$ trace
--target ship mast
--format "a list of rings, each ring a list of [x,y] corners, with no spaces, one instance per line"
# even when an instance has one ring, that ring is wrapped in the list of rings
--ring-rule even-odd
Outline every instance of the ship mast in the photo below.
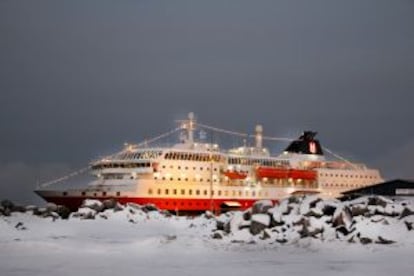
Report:
[[[187,133],[187,143],[192,144],[194,143],[194,136],[195,122],[194,113],[192,112],[191,111],[188,115]]]

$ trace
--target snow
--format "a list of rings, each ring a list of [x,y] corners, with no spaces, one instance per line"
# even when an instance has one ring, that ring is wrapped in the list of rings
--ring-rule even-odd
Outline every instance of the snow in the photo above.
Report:
[[[407,231],[405,225],[396,217],[386,217],[379,215],[368,217],[360,216],[354,217],[352,227],[365,236],[373,238],[380,235],[398,242],[390,245],[350,243],[335,238],[335,232],[327,221],[330,217],[308,217],[310,229],[325,227],[324,239],[307,238],[301,239],[297,231],[301,226],[286,227],[290,222],[297,222],[297,218],[302,218],[300,212],[307,212],[313,209],[302,202],[298,204],[285,203],[267,210],[267,214],[253,214],[251,220],[266,222],[270,219],[269,214],[284,220],[286,225],[264,230],[271,238],[264,239],[262,234],[254,236],[249,232],[249,220],[243,218],[244,212],[234,212],[220,215],[217,219],[230,225],[230,234],[223,233],[224,239],[212,239],[211,235],[218,225],[215,218],[208,219],[209,215],[190,217],[166,216],[156,211],[146,212],[133,206],[126,206],[121,210],[117,211],[110,209],[94,213],[95,219],[85,219],[81,216],[72,216],[67,220],[36,216],[29,212],[23,213],[13,212],[11,216],[0,216],[0,275],[115,275],[212,275],[250,275],[254,273],[261,275],[387,275],[399,273],[410,276],[414,268],[411,255],[414,249],[414,231]],[[281,244],[274,240],[288,238],[291,243]],[[92,209],[83,206],[78,212],[84,214]],[[414,216],[407,216],[403,221],[414,222]],[[289,206],[293,206],[290,215],[281,215],[287,212]],[[319,203],[313,208],[322,210],[323,204]],[[285,226],[285,232],[274,233],[273,229],[281,230]],[[329,202],[330,205],[341,206],[338,202]],[[390,203],[384,210],[393,209]],[[395,205],[394,209],[401,208]],[[367,203],[363,201],[357,204]]]

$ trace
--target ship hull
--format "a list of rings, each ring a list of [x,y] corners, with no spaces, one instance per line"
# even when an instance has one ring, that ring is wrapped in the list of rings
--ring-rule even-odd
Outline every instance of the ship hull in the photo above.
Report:
[[[109,199],[113,199],[122,204],[133,203],[141,205],[151,204],[155,205],[159,209],[171,211],[176,213],[183,212],[202,212],[209,210],[216,212],[221,212],[229,210],[244,210],[250,208],[254,203],[256,201],[261,199],[224,199],[216,198],[210,199],[188,198],[168,198],[146,197],[101,197],[79,196],[52,196],[49,192],[47,196],[40,191],[36,191],[42,198],[48,202],[54,203],[58,205],[63,205],[74,211],[80,207],[85,199],[94,199],[102,201]],[[275,203],[278,200],[271,200]]]

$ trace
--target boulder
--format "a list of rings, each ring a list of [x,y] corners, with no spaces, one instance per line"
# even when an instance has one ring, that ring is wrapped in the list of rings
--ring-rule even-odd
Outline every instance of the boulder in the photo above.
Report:
[[[386,207],[388,203],[392,203],[392,201],[388,200],[383,197],[379,196],[375,196],[373,197],[369,197],[368,200],[368,205],[380,206],[384,208]]]
[[[322,210],[323,214],[324,215],[328,216],[332,216],[335,212],[337,208],[336,206],[329,205],[325,205]]]
[[[56,212],[60,217],[60,218],[64,219],[68,219],[71,213],[71,210],[67,207],[62,205],[58,205],[57,208]]]
[[[45,207],[48,212],[57,212],[58,206],[54,203],[49,203],[51,202],[47,203]]]
[[[112,199],[106,199],[102,201],[102,203],[104,207],[105,211],[107,209],[114,209],[116,207],[117,203],[117,201],[116,200],[111,198]]]
[[[87,199],[85,200],[84,200],[81,206],[81,208],[88,208],[93,210],[97,212],[100,212],[104,210],[104,206],[102,202],[98,200],[91,199]]]
[[[358,216],[365,216],[370,213],[370,211],[367,207],[359,205],[355,206],[352,206],[351,209],[351,214],[353,217]]]
[[[12,210],[15,205],[12,201],[5,199],[6,200],[2,200],[0,204],[4,209]]]
[[[252,235],[256,235],[263,231],[265,229],[270,225],[270,216],[267,214],[254,214],[251,219],[250,232]]]
[[[17,212],[24,213],[26,212],[26,208],[23,206],[18,205],[14,205],[12,209],[10,210],[13,212]]]
[[[348,206],[341,206],[343,207],[338,207],[332,217],[332,223],[333,227],[343,226],[347,228],[349,230],[350,227],[352,223],[352,213]]]
[[[251,220],[252,214],[251,209],[249,209],[243,212],[243,219],[246,220]]]
[[[142,208],[143,206],[136,203],[130,202],[129,202],[125,205],[128,207],[130,207],[137,210],[142,210]],[[117,206],[112,207],[114,208]]]
[[[414,211],[413,211],[410,209],[406,207],[405,207],[399,217],[399,219],[405,218],[405,217],[409,216],[414,215]]]
[[[27,205],[26,207],[25,205],[25,209],[27,212],[32,211],[33,212],[38,209],[38,207],[34,205]]]
[[[147,204],[142,207],[142,211],[146,212],[145,213],[153,211],[158,211],[159,209],[155,206],[157,205],[151,204]]]
[[[394,241],[383,238],[380,236],[379,236],[377,241],[374,243],[380,244],[384,244],[388,245],[386,244],[392,244],[396,242]]]
[[[217,220],[216,223],[216,229],[224,232],[228,234],[229,232],[230,234],[230,225],[229,221]]]
[[[311,209],[306,213],[303,215],[307,217],[311,217],[322,218],[320,217],[324,216],[324,214],[313,209]]]
[[[223,239],[223,236],[221,232],[217,231],[218,232],[214,232],[212,236],[213,239]]]
[[[264,229],[262,232],[262,234],[260,238],[262,240],[266,240],[271,238],[271,236],[268,229]]]
[[[413,222],[404,221],[404,222],[406,226],[408,231],[414,230],[413,229]]]
[[[95,217],[97,213],[97,211],[93,209],[86,207],[81,207],[83,208],[79,208],[77,212],[71,214],[72,217],[84,219],[95,219]]]
[[[360,237],[359,239],[361,244],[365,245],[368,244],[372,243],[373,242],[372,239],[371,239],[367,237]]]
[[[252,207],[252,214],[263,214],[267,213],[267,211],[273,207],[273,204],[271,200],[261,200],[255,202]]]
[[[204,215],[204,219],[205,218],[209,220],[214,218],[215,217],[213,213],[210,211],[205,211]]]

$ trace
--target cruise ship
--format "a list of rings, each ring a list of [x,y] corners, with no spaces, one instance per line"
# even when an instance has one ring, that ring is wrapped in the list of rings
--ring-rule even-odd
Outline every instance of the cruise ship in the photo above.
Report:
[[[92,162],[88,168],[94,179],[83,188],[59,189],[42,188],[34,191],[46,201],[66,206],[72,209],[79,207],[84,199],[114,199],[121,203],[153,204],[161,209],[177,212],[201,212],[207,210],[218,212],[230,209],[245,209],[251,207],[255,201],[265,199],[275,202],[286,197],[313,194],[323,198],[338,198],[342,192],[375,184],[383,181],[378,170],[368,168],[362,164],[358,164],[342,159],[328,160],[324,153],[325,149],[315,137],[317,132],[306,131],[296,139],[291,140],[285,150],[274,157],[262,144],[266,138],[263,134],[263,127],[258,124],[252,137],[254,141],[251,146],[244,145],[226,150],[221,149],[219,145],[195,139],[195,132],[199,126],[205,126],[196,121],[193,113],[189,113],[187,120],[180,121],[181,134],[179,143],[168,147],[149,147],[147,142],[137,145],[128,145],[119,153]]]

